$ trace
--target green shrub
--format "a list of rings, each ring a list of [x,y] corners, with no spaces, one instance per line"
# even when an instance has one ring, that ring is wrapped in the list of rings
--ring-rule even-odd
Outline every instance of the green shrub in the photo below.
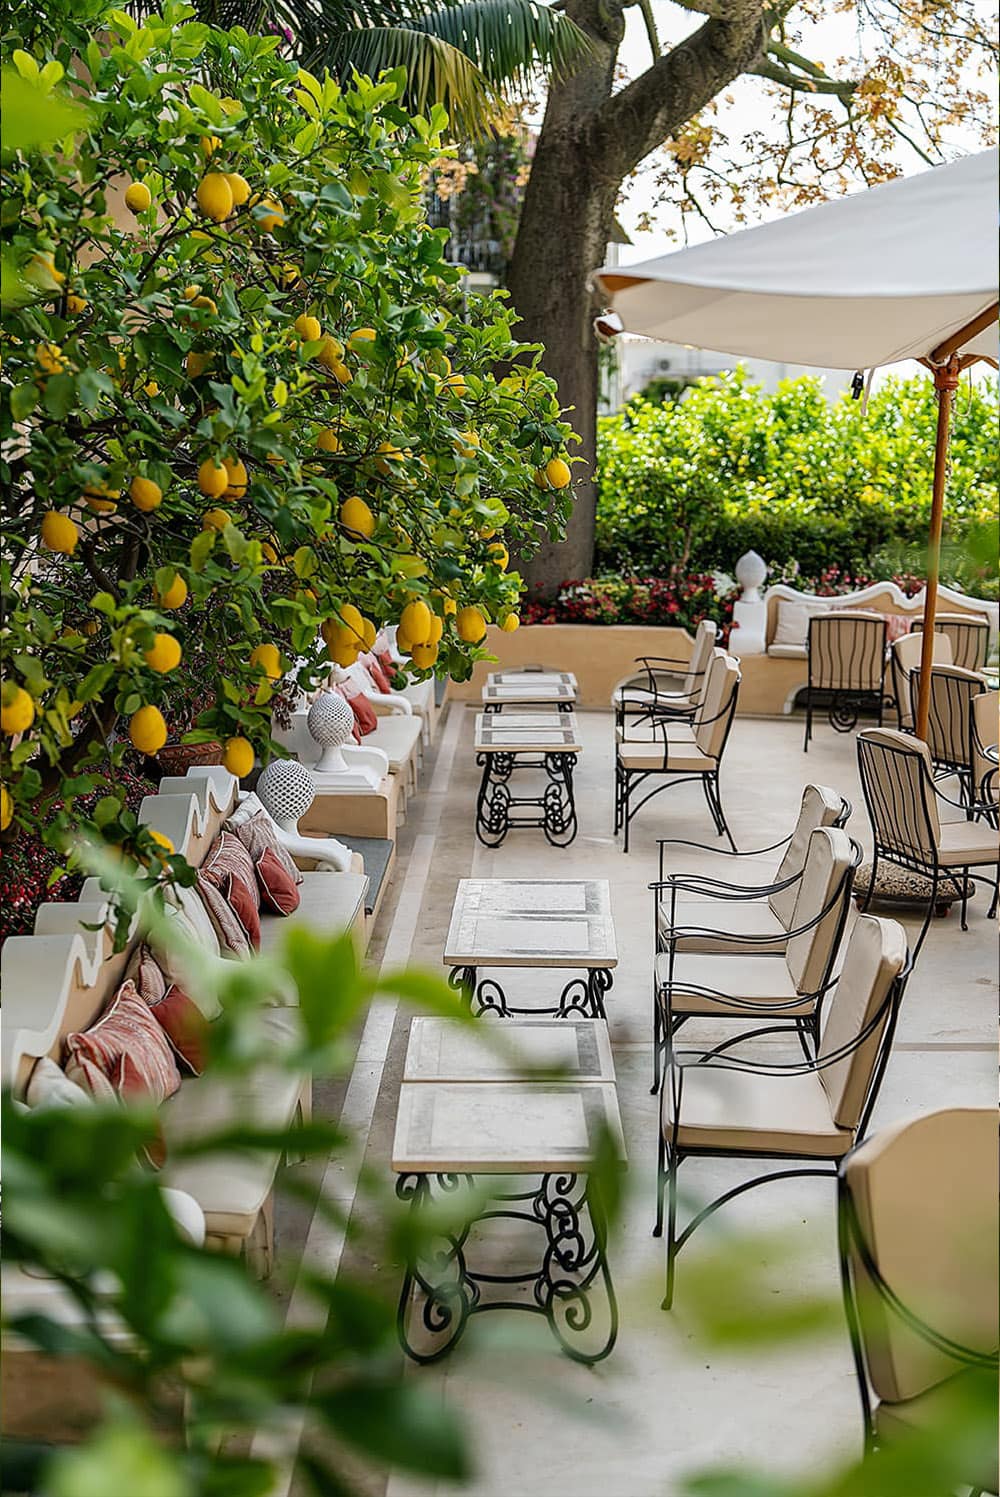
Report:
[[[922,570],[931,494],[936,405],[930,378],[890,378],[870,400],[867,413],[846,396],[830,404],[816,375],[787,380],[770,396],[741,369],[730,375],[700,381],[677,403],[651,404],[640,399],[600,424],[596,570],[669,574],[672,568],[732,570],[741,554],[754,548],[778,571],[796,562],[803,574],[816,574],[833,565],[847,571]],[[996,587],[997,473],[995,451],[998,383],[993,379],[959,393],[954,414],[943,580],[981,592]]]

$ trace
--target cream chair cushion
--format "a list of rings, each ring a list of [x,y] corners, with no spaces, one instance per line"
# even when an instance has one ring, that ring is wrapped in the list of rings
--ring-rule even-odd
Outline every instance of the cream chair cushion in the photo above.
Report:
[[[700,952],[781,954],[787,943],[786,930],[765,900],[737,901],[687,898],[676,902],[674,916],[677,928],[694,928],[706,934],[676,937],[676,951],[681,952]],[[671,907],[667,899],[658,908],[658,926],[661,937],[666,940],[671,935]],[[758,938],[741,948],[739,938]],[[711,932],[725,932],[729,939],[723,941]]]
[[[998,1342],[998,1136],[996,1111],[991,1108],[953,1108],[902,1121],[878,1133],[853,1152],[844,1168],[862,1237],[883,1278],[906,1307],[937,1332],[975,1350],[990,1353]],[[855,1259],[854,1270],[870,1380],[878,1398],[894,1403],[916,1399],[957,1371],[957,1363],[910,1328],[874,1289],[863,1265]],[[926,1411],[913,1410],[906,1422],[922,1420]]]
[[[952,867],[975,866],[995,864],[1000,856],[997,831],[984,822],[973,822],[962,821],[941,824],[938,848],[938,860],[942,865]]]
[[[353,928],[364,915],[364,900],[369,880],[362,873],[304,872],[299,888],[300,905],[290,918],[261,912],[261,954],[273,955],[280,949],[286,932],[294,926],[305,923],[327,936]]]
[[[883,678],[886,629],[886,614],[845,609],[825,618],[814,620],[809,633],[809,680],[814,688],[829,690],[877,691]]]
[[[837,986],[828,1004],[818,1055],[821,1060],[852,1045],[884,1005],[892,983],[902,970],[908,954],[904,929],[896,922],[861,915],[854,926]],[[834,1121],[842,1128],[856,1129],[868,1093],[879,1046],[888,1015],[887,1011],[863,1041],[818,1072],[827,1093]]]
[[[683,773],[706,773],[717,768],[717,761],[700,750],[696,745],[680,743],[670,748],[665,762],[662,739],[660,743],[634,743],[627,741],[619,745],[617,750],[619,763],[626,769]]]
[[[708,673],[705,692],[694,721],[695,739],[702,753],[717,760],[721,753],[729,724],[728,709],[739,682],[739,666],[737,661],[723,651],[716,649]]]
[[[790,937],[785,954],[791,979],[799,993],[817,992],[825,978],[842,911],[842,902],[834,897],[848,875],[852,857],[851,839],[843,829],[821,826],[811,833],[792,918],[791,929],[803,932]],[[810,929],[802,929],[818,918],[824,908],[828,912]]]
[[[853,1141],[851,1132],[837,1127],[832,1119],[826,1091],[815,1074],[775,1076],[715,1067],[710,1064],[684,1066],[677,1140],[681,1148],[717,1150],[734,1153],[775,1154],[834,1159],[846,1154]],[[673,1121],[673,1097],[670,1076],[662,1089],[662,1124],[666,1138],[670,1139]]]
[[[784,955],[746,957],[738,964],[730,956],[711,953],[678,953],[674,961],[669,1003],[673,1015],[693,1014],[755,1018],[760,1016],[747,1010],[746,1004],[766,1006],[769,1017],[784,1018],[810,1015],[815,1007],[811,1000],[802,1001],[790,976]],[[654,965],[657,986],[662,987],[669,981],[669,955],[662,953],[656,957]],[[723,996],[718,998],[704,997],[699,988],[744,1000],[744,1006]]]
[[[986,798],[995,802],[998,798],[998,785],[1000,778],[997,774],[997,765],[981,753],[979,749],[996,745],[1000,736],[1000,724],[997,717],[1000,712],[1000,691],[993,689],[984,692],[973,698],[972,711],[975,734],[973,742],[974,748],[973,770],[975,795],[981,798],[984,792],[984,778]]]
[[[827,786],[807,784],[804,788],[798,816],[795,827],[773,881],[780,882],[798,875],[804,866],[810,835],[818,826],[832,826],[841,814],[843,804],[841,796]],[[792,927],[792,918],[798,891],[794,884],[769,896],[769,906],[786,930]]]
[[[935,795],[933,789],[933,764],[927,744],[911,735],[894,728],[868,728],[859,736],[868,742],[902,750],[908,757],[907,761],[889,755],[887,766],[881,756],[874,756],[868,761],[876,774],[878,799],[889,809],[891,819],[902,831],[908,846],[924,856],[927,861],[933,861],[940,834],[940,826]],[[923,799],[927,805],[927,817],[923,812]],[[920,789],[923,782],[927,795]]]

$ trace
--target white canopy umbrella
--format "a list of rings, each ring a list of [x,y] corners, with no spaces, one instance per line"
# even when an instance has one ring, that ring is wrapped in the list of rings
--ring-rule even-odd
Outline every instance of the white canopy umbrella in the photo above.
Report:
[[[628,332],[768,360],[847,369],[867,369],[909,358],[920,359],[934,374],[939,406],[926,597],[918,734],[926,737],[927,697],[933,643],[951,399],[963,368],[981,358],[996,365],[998,297],[997,235],[998,157],[987,151],[747,230],[631,266],[604,267],[594,278]]]

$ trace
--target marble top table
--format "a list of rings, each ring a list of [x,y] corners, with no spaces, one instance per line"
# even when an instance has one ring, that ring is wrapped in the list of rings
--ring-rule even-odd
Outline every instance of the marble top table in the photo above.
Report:
[[[578,688],[575,676],[570,672],[521,670],[493,672],[489,674],[481,693],[481,700],[486,711],[499,712],[506,706],[551,704],[563,711],[571,710],[576,701]]]
[[[618,959],[608,880],[463,879],[459,882],[444,951],[444,963],[453,969],[450,980],[477,1014],[489,1011],[503,1017],[520,1014],[551,1014],[563,1017],[575,1013],[594,1018],[604,1018],[604,995],[610,988]],[[520,1009],[512,1007],[499,983],[493,978],[478,979],[478,968],[570,969],[584,974],[573,978],[564,988],[557,1004],[549,1009]]]
[[[474,743],[477,763],[483,770],[476,803],[476,835],[485,846],[498,847],[512,828],[540,828],[552,846],[567,847],[576,837],[577,821],[573,788],[575,761],[582,748],[575,713],[532,712],[502,714],[486,711],[476,716]],[[542,770],[548,782],[541,794],[515,795],[509,785],[514,771]]]
[[[519,713],[500,716],[488,712],[476,715],[474,746],[478,754],[504,753],[509,754],[527,753],[536,754],[577,754],[581,749],[575,712],[562,714],[548,713]]]
[[[615,1073],[607,1024],[604,1020],[578,1019],[571,1020],[545,1019],[513,1021],[499,1029],[478,1025],[473,1028],[458,1020],[418,1016],[411,1024],[403,1076],[404,1082],[505,1082],[536,1079],[541,1071],[552,1073],[545,1079],[567,1083],[613,1082]]]

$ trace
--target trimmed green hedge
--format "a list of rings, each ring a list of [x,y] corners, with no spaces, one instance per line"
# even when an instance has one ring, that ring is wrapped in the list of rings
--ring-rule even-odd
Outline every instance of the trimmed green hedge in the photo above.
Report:
[[[922,572],[931,492],[936,404],[930,377],[891,378],[871,397],[866,415],[848,396],[829,404],[817,375],[787,380],[770,396],[742,371],[697,382],[680,402],[657,405],[638,400],[600,424],[596,571],[667,576],[672,571],[731,570],[749,548],[760,552],[776,574],[795,569],[814,575],[832,566],[855,573]],[[954,414],[942,579],[978,594],[995,591],[997,576],[997,381],[990,380],[959,390]]]

